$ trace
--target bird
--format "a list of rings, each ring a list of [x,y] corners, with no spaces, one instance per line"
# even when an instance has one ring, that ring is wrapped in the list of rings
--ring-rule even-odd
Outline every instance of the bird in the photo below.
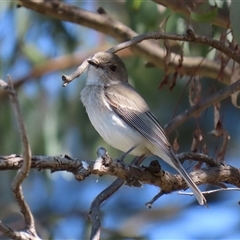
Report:
[[[185,181],[188,186],[193,192],[200,205],[206,205],[206,200],[203,194],[183,167],[173,150],[164,130],[157,119],[150,110],[149,106],[141,96],[128,82],[128,74],[124,62],[116,54],[108,52],[98,52],[87,60],[88,63],[86,84],[80,94],[81,100],[85,108],[91,123],[100,135],[108,144],[117,149],[126,152],[132,149],[130,154],[136,156],[147,155],[155,155],[161,158],[172,167],[178,171]]]

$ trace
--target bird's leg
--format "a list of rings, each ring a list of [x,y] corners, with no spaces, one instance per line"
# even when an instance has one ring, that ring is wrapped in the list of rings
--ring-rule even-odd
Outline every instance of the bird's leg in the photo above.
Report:
[[[142,163],[146,156],[147,155],[143,154],[140,156],[136,157],[136,158],[132,164],[133,165],[138,166]]]
[[[143,155],[135,157],[135,158],[132,164],[130,165],[133,167],[138,168],[141,163],[143,162],[146,157],[146,156],[144,153]]]
[[[130,175],[128,179],[125,183],[125,185],[137,187],[142,187],[142,184],[134,174],[133,174],[131,175]],[[139,168],[139,166],[143,161],[145,158],[145,154],[143,154],[143,155],[135,157],[133,161],[131,162],[130,167],[135,168]]]
[[[123,161],[124,162],[125,157],[137,147],[137,144],[132,147],[119,158],[118,159],[119,161]]]

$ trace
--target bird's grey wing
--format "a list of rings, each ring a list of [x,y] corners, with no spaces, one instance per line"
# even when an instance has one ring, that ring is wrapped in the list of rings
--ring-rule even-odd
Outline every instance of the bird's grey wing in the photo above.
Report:
[[[109,86],[105,88],[105,94],[106,100],[116,114],[124,121],[129,125],[135,129],[143,136],[147,139],[153,144],[159,148],[169,156],[169,151],[170,145],[163,129],[154,115],[151,113],[147,104],[144,100],[132,87],[132,86],[127,83],[121,84],[121,87],[117,84]]]

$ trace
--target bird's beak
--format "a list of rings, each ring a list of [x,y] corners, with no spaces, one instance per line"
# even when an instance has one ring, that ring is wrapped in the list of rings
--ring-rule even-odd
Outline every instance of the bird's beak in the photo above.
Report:
[[[87,60],[88,63],[93,66],[97,68],[101,67],[100,66],[99,62],[96,60],[92,58],[91,58]]]

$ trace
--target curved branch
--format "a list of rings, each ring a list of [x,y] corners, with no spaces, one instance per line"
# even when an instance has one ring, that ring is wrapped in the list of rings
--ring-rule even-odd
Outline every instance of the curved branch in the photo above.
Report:
[[[207,164],[209,166],[213,167],[217,167],[219,164],[214,161],[215,160],[209,157],[204,154],[200,153],[190,152],[188,153],[182,153],[178,154],[178,157],[180,160],[182,164],[185,160],[193,160],[201,162]]]
[[[108,35],[111,36],[121,42],[129,40],[137,36],[137,33],[117,20],[111,18],[105,14],[99,14],[84,10],[74,6],[68,5],[62,2],[56,1],[46,1],[42,2],[30,0],[19,0],[20,4],[25,7],[33,10],[41,14],[65,21],[76,23],[86,27],[91,28]],[[199,75],[217,79],[221,70],[221,66],[215,62],[201,57],[184,57],[182,67],[177,71],[182,75]],[[165,50],[160,47],[156,42],[149,40],[133,46],[131,48],[135,53],[145,58],[159,68],[164,69],[165,63]],[[169,73],[174,73],[179,64],[178,60],[181,56],[177,54],[172,54],[172,60],[168,67]],[[231,71],[227,66],[223,72],[220,80],[225,83],[229,83]]]
[[[158,32],[147,33],[139,35],[130,40],[117,45],[108,50],[110,52],[116,52],[128,47],[132,46],[141,42],[148,39],[165,39],[177,41],[190,42],[200,43],[211,47],[218,50],[223,53],[230,58],[231,58],[237,62],[240,63],[240,57],[239,53],[225,45],[225,44],[215,39],[210,38],[203,36],[201,36],[197,34],[190,29],[187,29],[186,34],[170,34]]]

